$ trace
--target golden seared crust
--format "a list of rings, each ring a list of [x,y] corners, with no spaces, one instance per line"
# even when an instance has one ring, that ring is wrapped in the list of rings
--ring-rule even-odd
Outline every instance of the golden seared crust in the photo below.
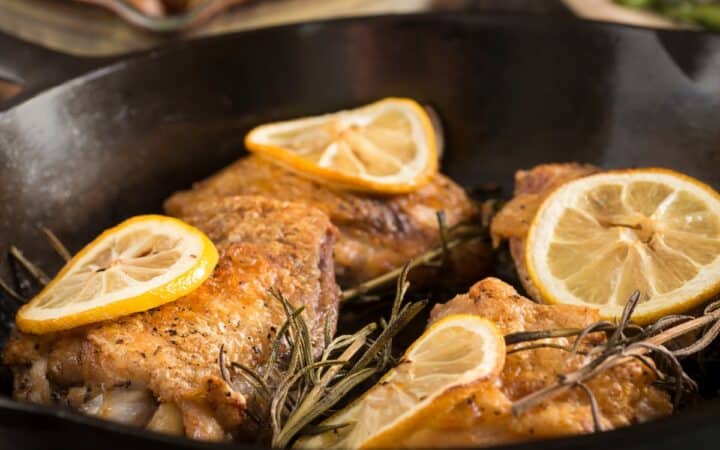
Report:
[[[412,193],[399,195],[372,195],[335,189],[300,176],[257,156],[249,156],[241,159],[206,180],[195,184],[191,190],[176,193],[165,202],[165,209],[169,214],[182,218],[186,217],[210,198],[234,195],[260,195],[284,201],[301,201],[325,212],[340,232],[334,251],[334,258],[338,282],[344,286],[350,286],[382,274],[401,265],[414,256],[438,243],[437,210],[445,210],[448,226],[474,219],[476,209],[461,187],[441,174],[435,175],[429,184]]]
[[[183,411],[187,436],[210,439],[218,439],[218,429],[231,432],[244,421],[245,395],[231,393],[221,376],[217,360],[221,345],[225,348],[227,359],[255,368],[266,361],[273,337],[286,318],[281,304],[270,295],[270,288],[279,291],[294,305],[307,307],[304,313],[316,343],[322,338],[325,321],[330,321],[333,331],[337,316],[338,289],[334,282],[331,249],[335,232],[326,215],[318,210],[302,205],[255,197],[232,197],[209,202],[188,220],[208,234],[220,250],[219,262],[212,276],[194,292],[178,300],[148,311],[62,333],[34,336],[15,333],[5,351],[5,361],[16,372],[16,398],[32,401],[33,386],[20,386],[28,367],[42,361],[47,361],[47,378],[57,393],[76,385],[84,385],[94,392],[113,387],[130,386],[151,391],[157,401],[175,403]]]
[[[591,165],[572,163],[554,163],[539,165],[529,170],[521,170],[515,173],[515,187],[514,196],[498,213],[493,219],[491,225],[491,234],[494,245],[499,245],[500,241],[507,239],[509,243],[509,248],[520,280],[527,293],[533,298],[540,301],[541,297],[538,291],[529,278],[525,262],[525,241],[531,223],[541,204],[553,190],[570,181],[599,172],[599,168]]]
[[[429,447],[495,445],[541,438],[564,436],[593,432],[593,422],[588,400],[583,391],[577,389],[548,401],[531,410],[516,417],[511,413],[512,402],[539,389],[556,382],[558,376],[576,369],[586,362],[586,357],[581,355],[570,356],[562,349],[542,348],[508,354],[503,371],[498,379],[483,384],[466,400],[407,439],[402,445]],[[436,305],[431,314],[431,323],[451,314],[466,313],[479,315],[495,322],[503,334],[547,329],[584,327],[598,320],[598,313],[592,309],[567,305],[539,305],[521,296],[509,285],[495,278],[488,278],[475,284],[467,294],[459,295],[445,305]],[[640,363],[634,361],[619,366],[601,374],[587,383],[598,401],[604,428],[611,429],[649,420],[672,413],[672,408],[668,394],[653,386],[655,375]],[[572,346],[573,338],[556,338],[553,343]],[[605,339],[603,334],[594,334],[589,338],[598,343]]]

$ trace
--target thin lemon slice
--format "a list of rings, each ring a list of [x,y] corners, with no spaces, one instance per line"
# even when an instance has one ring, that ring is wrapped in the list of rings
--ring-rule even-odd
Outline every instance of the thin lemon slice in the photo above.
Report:
[[[244,139],[249,150],[270,159],[287,168],[316,180],[351,189],[384,193],[400,193],[412,191],[426,183],[437,170],[437,138],[431,119],[426,111],[413,100],[400,98],[389,98],[358,108],[324,115],[262,125],[252,130]]]
[[[460,402],[477,383],[498,376],[504,364],[505,350],[503,337],[493,323],[478,316],[462,314],[449,316],[435,323],[411,345],[398,365],[390,371],[374,386],[347,407],[327,419],[322,425],[350,424],[339,429],[298,440],[296,448],[348,448],[392,447],[399,437],[431,418],[435,414]]]
[[[29,333],[40,334],[63,330],[150,309],[179,298],[195,289],[210,276],[218,259],[218,253],[211,241],[199,230],[177,219],[156,215],[147,215],[132,218],[104,232],[69,261],[56,277],[34,298],[19,310],[16,319],[19,329]]]
[[[609,319],[619,318],[625,304],[635,290],[640,290],[641,300],[633,319],[644,324],[667,314],[687,311],[720,291],[720,195],[710,187],[688,176],[665,169],[638,169],[607,172],[575,180],[560,187],[545,200],[531,224],[526,245],[526,261],[530,277],[544,299],[552,303],[569,303],[599,308],[602,316]]]

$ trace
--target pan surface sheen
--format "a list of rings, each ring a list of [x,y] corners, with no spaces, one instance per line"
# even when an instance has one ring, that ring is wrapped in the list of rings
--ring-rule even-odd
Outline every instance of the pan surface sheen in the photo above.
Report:
[[[447,139],[442,170],[467,187],[481,183],[499,183],[509,195],[515,170],[546,161],[583,161],[608,167],[663,166],[690,173],[718,188],[720,181],[720,38],[701,33],[658,31],[542,17],[476,15],[464,13],[365,18],[287,26],[182,43],[148,53],[131,56],[28,99],[0,114],[0,246],[4,255],[12,242],[51,273],[61,264],[36,227],[41,224],[51,228],[75,251],[101,230],[133,214],[158,211],[164,197],[217,170],[241,155],[244,132],[258,123],[350,107],[388,96],[411,96],[433,106],[443,119]],[[161,437],[56,410],[11,402],[6,376],[0,387],[0,449],[134,449],[219,448],[211,445]],[[516,448],[549,449],[646,449],[705,448],[720,441],[720,400],[712,400],[664,420],[591,436],[534,443]],[[9,318],[7,302],[0,312]]]

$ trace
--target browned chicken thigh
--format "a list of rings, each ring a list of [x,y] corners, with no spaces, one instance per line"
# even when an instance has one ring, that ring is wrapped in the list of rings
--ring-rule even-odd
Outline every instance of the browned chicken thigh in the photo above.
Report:
[[[208,200],[185,219],[206,232],[218,247],[220,258],[214,273],[200,288],[183,298],[148,311],[63,332],[37,336],[15,332],[4,353],[4,362],[11,367],[15,377],[14,396],[18,400],[47,404],[65,404],[103,418],[197,439],[220,440],[243,429],[250,393],[233,391],[221,376],[218,357],[222,345],[227,359],[256,369],[267,360],[273,338],[286,318],[282,305],[269,291],[275,290],[283,294],[292,305],[305,307],[304,313],[315,343],[322,338],[326,321],[334,331],[337,315],[338,289],[334,281],[332,250],[335,231],[326,215],[319,210],[302,205],[257,197],[229,197],[224,199]]]
[[[581,389],[574,389],[517,416],[511,413],[512,402],[555,382],[557,377],[580,367],[590,357],[579,354],[572,356],[560,349],[542,348],[511,353],[516,346],[509,346],[505,365],[499,379],[488,381],[482,385],[469,397],[444,414],[439,414],[428,424],[409,436],[397,446],[426,447],[468,447],[496,445],[529,440],[589,433],[594,430],[592,414],[587,395]],[[431,314],[431,323],[451,314],[476,314],[493,321],[503,334],[524,331],[564,328],[581,328],[599,320],[598,313],[594,309],[565,305],[540,305],[520,296],[513,287],[495,278],[487,278],[473,286],[467,294],[459,295],[444,305],[436,305]],[[602,425],[607,430],[646,421],[670,414],[672,409],[668,394],[654,386],[655,374],[639,362],[633,361],[615,367],[586,382],[598,401]],[[557,338],[548,341],[562,345],[572,345],[573,338]],[[588,338],[599,342],[605,339],[603,334],[595,333]]]
[[[429,184],[409,194],[381,196],[336,189],[297,175],[273,163],[264,160],[256,155],[242,158],[213,176],[194,185],[191,190],[176,193],[165,202],[167,213],[184,219],[210,198],[237,195],[259,195],[280,200],[302,202],[324,211],[339,230],[339,236],[333,253],[338,282],[341,286],[348,287],[382,274],[403,264],[413,257],[429,249],[440,241],[436,211],[443,210],[448,226],[475,219],[476,209],[462,188],[441,174],[435,175]],[[478,242],[464,247],[465,256],[476,259],[473,265],[463,265],[471,281],[475,280],[484,266],[483,259],[487,260],[489,253]]]

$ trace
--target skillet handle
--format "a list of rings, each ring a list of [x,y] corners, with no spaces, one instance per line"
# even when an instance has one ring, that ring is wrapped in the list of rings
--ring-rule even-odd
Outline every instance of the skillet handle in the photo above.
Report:
[[[41,91],[95,68],[99,67],[110,60],[99,58],[90,58],[66,55],[20,39],[0,31],[0,81],[6,81],[20,85],[20,93],[5,102],[0,101],[0,111],[21,100],[29,98]]]

